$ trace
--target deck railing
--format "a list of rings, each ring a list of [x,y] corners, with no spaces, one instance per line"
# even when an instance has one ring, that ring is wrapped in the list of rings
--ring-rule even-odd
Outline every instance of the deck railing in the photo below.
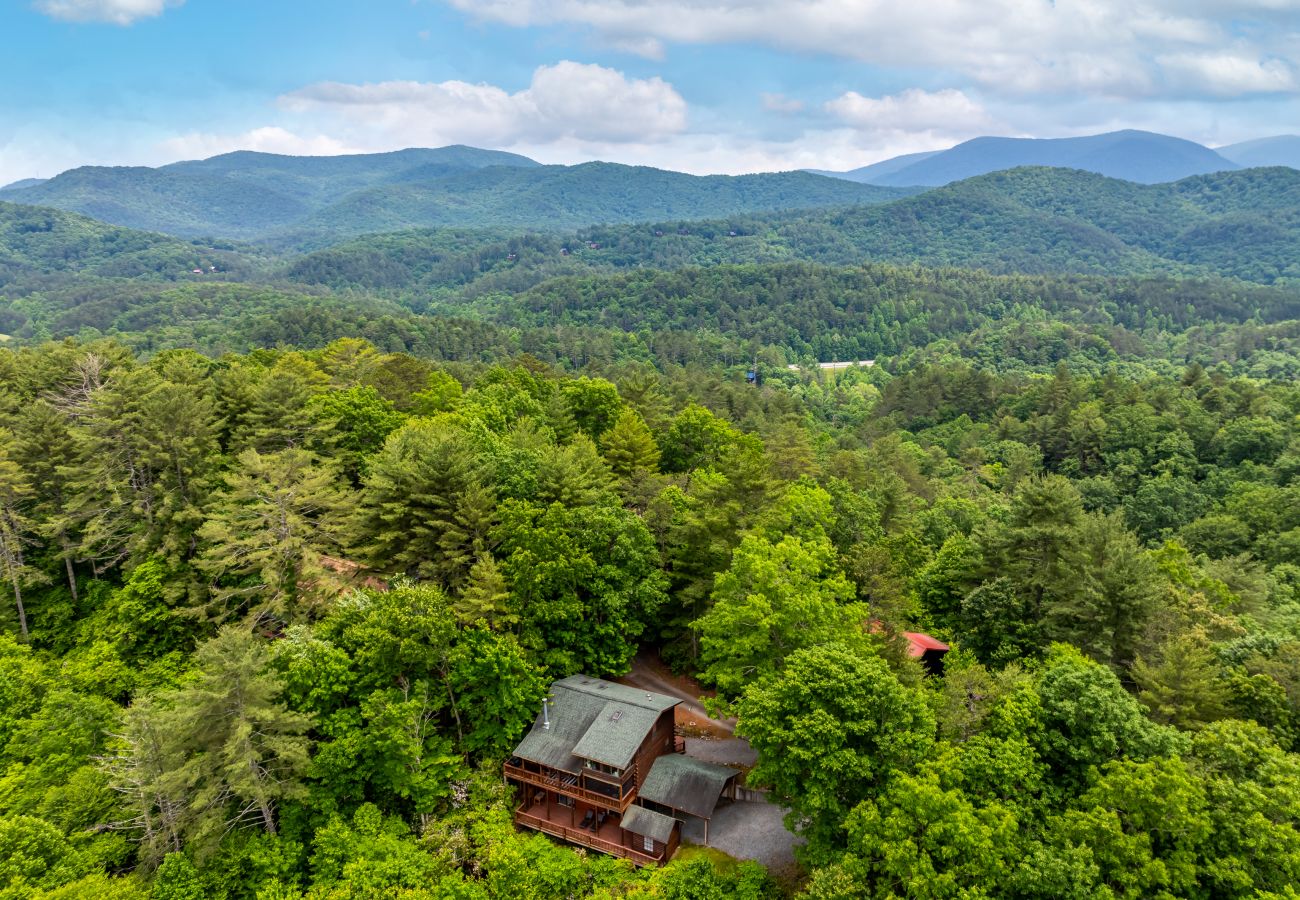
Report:
[[[547,773],[531,771],[520,766],[506,763],[504,767],[504,774],[506,778],[543,788],[550,791],[583,800],[589,803],[620,812],[624,812],[630,806],[636,795],[635,790],[629,790],[621,797],[614,797],[602,792],[591,790],[582,786],[578,776],[567,773],[557,772]]]
[[[640,866],[656,866],[662,863],[664,855],[654,856],[634,849],[617,842],[607,840],[599,837],[585,829],[571,828],[528,813],[520,809],[515,811],[515,820],[517,824],[549,834],[571,843],[586,846],[607,854],[628,859]]]

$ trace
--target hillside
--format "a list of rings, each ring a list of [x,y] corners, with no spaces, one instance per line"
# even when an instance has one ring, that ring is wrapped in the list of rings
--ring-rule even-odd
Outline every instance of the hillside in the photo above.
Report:
[[[809,212],[740,216],[717,220],[589,227],[575,233],[510,237],[497,232],[424,231],[365,237],[302,257],[286,272],[290,279],[307,283],[431,294],[448,287],[480,293],[521,291],[551,276],[641,267],[667,269],[724,263],[765,263],[799,260],[846,266],[868,261],[976,268],[1005,273],[1180,274],[1211,275],[1271,284],[1300,277],[1300,172],[1276,167],[1201,176],[1170,185],[1145,186],[1078,171],[1051,169],[1021,169],[977,178],[885,204]]]
[[[0,186],[0,192],[37,186],[45,181],[45,179],[35,178],[26,178],[10,183],[6,185]]]
[[[943,151],[900,157],[837,175],[850,180],[881,185],[939,186],[989,173],[1023,166],[1044,166],[1079,169],[1119,179],[1148,184],[1174,181],[1191,176],[1240,168],[1238,164],[1201,145],[1183,139],[1142,131],[1129,130],[1075,138],[1039,139],[996,137],[979,137]]]
[[[0,202],[0,287],[18,276],[63,273],[80,276],[121,277],[158,276],[169,278],[186,277],[196,267],[210,273],[214,265],[222,272],[247,268],[247,262],[234,252],[189,243],[172,237],[108,225],[82,215],[51,209]]]
[[[214,235],[247,239],[292,225],[324,205],[376,184],[437,177],[487,166],[536,166],[535,162],[516,155],[461,147],[450,147],[433,150],[407,150],[390,153],[331,157],[295,157],[241,151],[200,161],[183,162],[157,168],[137,167],[80,167],[30,187],[12,190],[6,200],[77,211],[112,224],[191,237]]]
[[[781,209],[799,209],[882,201],[903,195],[898,191],[799,173],[699,177],[647,168],[595,163],[569,167],[539,165],[523,157],[459,147],[348,157],[297,158],[254,153],[239,153],[153,169],[88,167],[72,170],[40,184],[5,192],[10,201],[75,211],[117,225],[190,237],[206,236],[320,245],[362,233],[435,226],[572,228],[596,222],[631,222],[666,217],[702,218]]]

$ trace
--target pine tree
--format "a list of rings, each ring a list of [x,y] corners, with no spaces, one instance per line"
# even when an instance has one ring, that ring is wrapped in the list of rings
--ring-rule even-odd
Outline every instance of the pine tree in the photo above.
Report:
[[[289,710],[279,699],[284,685],[271,667],[266,643],[244,630],[227,626],[194,653],[198,672],[184,687],[153,697],[140,698],[127,712],[117,753],[101,763],[131,816],[116,827],[137,834],[145,867],[154,867],[168,854],[188,847],[202,854],[213,852],[226,832],[253,824],[269,834],[277,831],[275,812],[278,802],[303,795],[302,777],[308,764],[310,717]]]
[[[39,522],[42,537],[51,542],[63,564],[73,602],[78,600],[78,587],[74,565],[77,540],[74,521],[64,513],[68,498],[68,480],[65,474],[83,464],[69,416],[42,399],[25,407],[18,419],[15,435],[15,450],[31,484],[41,486],[34,501],[33,516]]]
[[[452,606],[457,618],[464,624],[471,625],[477,622],[484,622],[491,628],[507,627],[515,623],[518,618],[509,612],[509,589],[503,573],[490,553],[484,553],[474,564],[459,598]]]
[[[198,535],[206,546],[196,565],[212,579],[219,619],[242,610],[256,618],[266,614],[292,618],[303,595],[315,595],[330,578],[321,557],[336,546],[341,524],[352,505],[352,498],[339,488],[336,470],[319,464],[313,454],[297,448],[264,455],[251,448],[239,456],[240,469],[227,477],[227,489],[216,501]]]
[[[449,519],[442,523],[443,530],[438,542],[441,553],[436,565],[445,584],[454,589],[462,584],[477,560],[482,558],[491,546],[490,534],[497,521],[496,512],[497,503],[495,493],[490,487],[474,481],[455,498],[455,504]]]
[[[22,639],[28,639],[28,623],[22,593],[23,586],[43,579],[42,573],[27,564],[24,548],[31,543],[35,526],[24,511],[32,496],[33,491],[23,471],[13,458],[14,444],[12,433],[0,428],[0,571],[12,591]]]
[[[281,800],[302,794],[300,778],[308,763],[310,717],[288,710],[279,700],[284,685],[270,667],[270,655],[264,641],[239,628],[227,627],[195,651],[198,677],[167,699],[179,717],[177,724],[191,751],[202,754],[203,779],[220,787],[233,803],[220,825],[225,829],[253,820],[268,834],[277,831],[273,808]]]
[[[1186,729],[1193,729],[1229,715],[1229,684],[1220,677],[1220,670],[1207,636],[1201,630],[1193,630],[1172,638],[1151,658],[1139,658],[1133,668],[1133,677],[1141,689],[1137,698],[1148,708],[1152,720]]]
[[[652,473],[657,471],[660,458],[660,451],[648,427],[640,415],[632,409],[624,409],[615,423],[601,438],[602,454],[614,474],[622,478],[629,478],[638,472]]]
[[[1013,501],[1009,518],[1005,524],[992,524],[985,529],[980,538],[985,562],[984,578],[989,579],[1006,577],[1027,605],[1027,613],[1039,622],[1050,607],[1085,603],[1084,595],[1095,587],[1089,581],[1090,568],[1078,531],[1083,515],[1082,499],[1077,489],[1067,478],[1056,476],[1025,480]]]

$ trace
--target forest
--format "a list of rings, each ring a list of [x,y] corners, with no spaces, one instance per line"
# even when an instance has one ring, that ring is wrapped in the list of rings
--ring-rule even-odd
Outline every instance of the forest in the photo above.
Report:
[[[1300,391],[1293,380],[1244,377],[1215,366],[1109,369],[1066,359],[1039,371],[990,368],[938,351],[844,373],[790,372],[751,385],[728,368],[610,358],[573,370],[518,351],[494,360],[432,360],[345,337],[311,350],[267,349],[207,356],[183,348],[140,353],[114,340],[32,342],[0,350],[0,552],[7,598],[0,641],[0,896],[18,898],[662,898],[1291,897],[1300,878],[1300,431]],[[757,866],[694,851],[653,872],[514,831],[499,767],[551,679],[578,672],[617,677],[643,645],[707,683],[760,755],[747,779],[790,810],[787,822],[803,839],[800,880],[779,883]],[[943,677],[928,676],[902,649],[901,631],[923,630],[953,644]]]
[[[698,220],[678,220],[654,170],[633,170],[644,192],[609,224],[571,230],[633,175],[615,167],[548,167],[454,147],[325,162],[244,153],[154,170],[85,171],[34,187],[83,206],[105,191],[135,203],[122,214],[185,217],[168,235],[112,225],[70,211],[0,202],[0,900],[515,900],[859,900],[1296,898],[1300,877],[1300,328],[1295,171],[1261,168],[1143,186],[1065,170],[1016,169],[881,203],[797,210],[786,189],[831,204],[814,175],[756,182],[688,180]],[[697,681],[758,755],[744,782],[780,806],[798,841],[796,868],[780,872],[694,845],[654,870],[517,831],[501,765],[536,716],[550,682],[574,674],[622,677],[640,652]],[[478,192],[462,226],[364,234],[415,201],[411,180]],[[262,243],[199,235],[213,196],[249,200],[270,215]],[[909,656],[903,634],[920,630],[952,647],[938,673]],[[376,219],[330,219],[360,196]],[[818,362],[872,362],[828,372]]]

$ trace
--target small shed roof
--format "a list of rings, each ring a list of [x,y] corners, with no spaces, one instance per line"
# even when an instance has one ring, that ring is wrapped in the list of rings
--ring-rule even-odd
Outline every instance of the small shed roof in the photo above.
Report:
[[[739,775],[739,770],[709,763],[679,754],[667,754],[657,758],[638,791],[640,798],[701,818],[710,818],[723,791],[729,781]]]
[[[620,825],[625,830],[662,843],[668,843],[677,822],[674,818],[634,804],[622,815]]]

